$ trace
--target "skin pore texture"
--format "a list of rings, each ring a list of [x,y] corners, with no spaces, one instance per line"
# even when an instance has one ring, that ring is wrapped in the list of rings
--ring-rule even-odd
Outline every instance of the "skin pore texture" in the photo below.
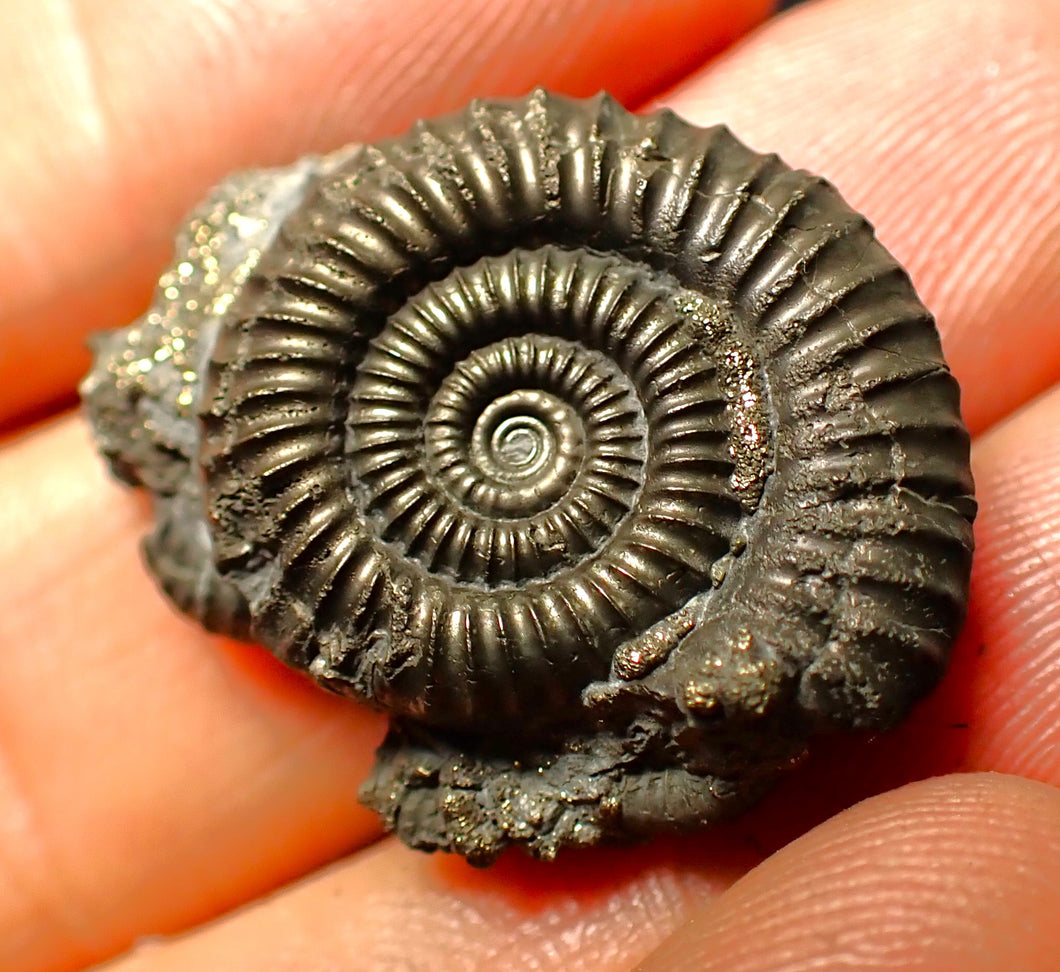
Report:
[[[0,77],[9,108],[0,175],[6,207],[0,227],[0,413],[6,423],[0,470],[0,967],[28,972],[82,968],[129,950],[116,969],[586,968],[789,970],[851,968],[1050,969],[1060,944],[1054,879],[1060,856],[1060,499],[1060,394],[1050,390],[1060,375],[1060,3],[820,0],[758,28],[768,5],[735,2],[466,4],[275,2],[183,4],[113,2],[7,3]],[[947,357],[962,385],[980,505],[970,618],[943,686],[892,736],[827,744],[748,819],[698,838],[574,856],[553,866],[508,856],[483,874],[449,858],[423,857],[385,839],[354,797],[383,729],[380,717],[323,694],[255,648],[207,636],[169,610],[144,574],[135,546],[148,515],[139,500],[104,476],[77,415],[58,415],[31,429],[24,417],[68,398],[85,364],[84,334],[140,313],[182,212],[225,172],[401,130],[415,117],[458,107],[472,95],[518,95],[537,82],[579,96],[606,87],[630,107],[663,102],[699,125],[725,120],[747,143],[824,174],[871,220],[937,317]]]

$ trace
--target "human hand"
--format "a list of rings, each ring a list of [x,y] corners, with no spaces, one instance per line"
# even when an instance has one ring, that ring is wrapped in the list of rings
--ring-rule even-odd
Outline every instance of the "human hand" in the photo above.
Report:
[[[140,936],[191,929],[182,939],[141,945],[115,967],[123,972],[425,968],[705,969],[1056,969],[1060,949],[1060,688],[1060,392],[1060,234],[1060,7],[1055,1],[827,0],[757,30],[740,49],[697,73],[708,54],[761,20],[766,2],[674,0],[664,4],[545,0],[331,4],[317,0],[105,0],[27,5],[1,0],[0,77],[8,121],[0,167],[6,216],[0,223],[0,416],[13,424],[0,458],[0,969],[67,970],[119,953]],[[88,361],[80,349],[86,331],[126,322],[142,310],[182,212],[227,171],[400,131],[414,118],[458,107],[473,95],[516,94],[537,83],[583,95],[605,86],[633,107],[687,76],[663,101],[697,124],[725,121],[749,144],[826,175],[874,223],[936,314],[972,432],[981,511],[970,620],[944,684],[899,732],[866,740],[822,740],[809,763],[740,823],[692,838],[568,855],[550,866],[510,855],[485,873],[384,840],[354,797],[382,732],[381,718],[319,691],[257,649],[208,636],[175,614],[148,581],[135,549],[147,521],[141,501],[106,478],[76,415],[23,432],[18,417],[69,394]],[[246,904],[207,928],[202,922]]]

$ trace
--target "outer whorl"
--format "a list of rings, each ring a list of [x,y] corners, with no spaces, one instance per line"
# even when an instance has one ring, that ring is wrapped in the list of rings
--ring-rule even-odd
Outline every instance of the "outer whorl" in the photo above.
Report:
[[[944,362],[933,321],[900,268],[828,183],[743,147],[724,127],[696,129],[668,112],[634,117],[606,96],[579,102],[538,92],[521,101],[474,104],[461,115],[417,125],[406,137],[231,180],[192,218],[152,313],[125,332],[105,337],[84,391],[101,446],[118,474],[156,494],[159,525],[147,544],[149,563],[174,601],[213,629],[255,638],[329,687],[388,709],[395,722],[362,795],[414,847],[454,849],[483,864],[513,841],[544,857],[564,846],[707,823],[745,807],[821,728],[893,726],[939,678],[966,606],[975,507],[957,387]]]

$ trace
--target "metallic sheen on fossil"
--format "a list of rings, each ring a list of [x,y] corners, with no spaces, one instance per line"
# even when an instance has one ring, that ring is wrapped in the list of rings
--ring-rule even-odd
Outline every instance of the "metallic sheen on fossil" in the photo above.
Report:
[[[746,148],[722,126],[699,130],[668,112],[636,117],[605,96],[580,102],[537,91],[524,100],[475,103],[460,115],[419,123],[404,137],[228,179],[190,219],[149,313],[129,328],[97,337],[97,363],[82,387],[98,444],[118,476],[153,493],[157,525],[145,542],[147,563],[172,601],[212,630],[256,640],[327,687],[387,710],[393,723],[361,796],[412,847],[453,850],[482,865],[513,842],[546,859],[562,848],[698,826],[732,816],[758,798],[821,730],[893,727],[939,679],[966,609],[975,507],[967,435],[933,321],[901,268],[827,182]]]

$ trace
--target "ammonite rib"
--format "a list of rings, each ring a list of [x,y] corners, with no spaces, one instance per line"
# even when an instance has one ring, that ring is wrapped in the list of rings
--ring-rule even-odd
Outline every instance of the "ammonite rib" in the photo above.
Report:
[[[410,845],[455,850],[483,864],[513,841],[546,858],[562,847],[711,822],[745,807],[820,729],[894,725],[939,678],[965,610],[975,507],[956,384],[945,365],[932,319],[901,269],[827,182],[743,147],[724,127],[696,129],[668,112],[634,117],[606,96],[580,102],[537,91],[523,101],[476,103],[460,115],[418,124],[407,136],[279,171],[235,177],[193,219],[152,314],[122,334],[104,338],[85,392],[100,444],[118,474],[155,492],[160,517],[147,557],[170,597],[213,629],[255,638],[329,687],[387,708],[395,722],[362,795]]]

